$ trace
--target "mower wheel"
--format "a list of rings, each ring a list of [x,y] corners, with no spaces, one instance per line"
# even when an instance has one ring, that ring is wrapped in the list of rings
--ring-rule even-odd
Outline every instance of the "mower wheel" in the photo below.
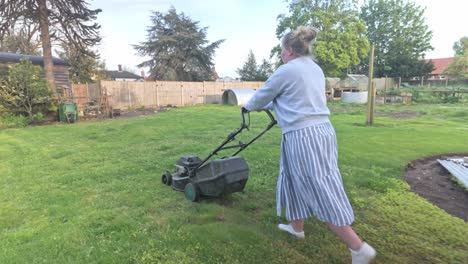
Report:
[[[167,185],[171,185],[172,183],[172,175],[168,172],[164,172],[166,173],[163,173],[161,180],[163,184]]]
[[[193,202],[195,202],[199,201],[200,197],[200,193],[198,185],[195,183],[188,183],[185,187],[184,189],[185,197],[189,200]]]

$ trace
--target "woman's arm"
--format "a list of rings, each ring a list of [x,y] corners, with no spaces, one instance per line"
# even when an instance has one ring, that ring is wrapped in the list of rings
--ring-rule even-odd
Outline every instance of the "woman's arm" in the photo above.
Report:
[[[263,87],[257,90],[250,100],[248,101],[244,107],[248,110],[251,111],[259,110],[267,108],[272,107],[271,103],[273,99],[277,97],[281,92],[284,81],[284,64],[271,75],[265,83]]]

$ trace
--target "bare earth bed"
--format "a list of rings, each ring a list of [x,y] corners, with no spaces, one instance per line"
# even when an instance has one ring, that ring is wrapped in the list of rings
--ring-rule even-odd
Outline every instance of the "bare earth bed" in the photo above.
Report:
[[[412,191],[416,193],[448,213],[464,220],[464,221],[468,221],[468,192],[455,181],[453,176],[441,165],[436,160],[456,156],[461,157],[468,156],[468,153],[455,153],[453,154],[447,154],[428,157],[413,161],[409,164],[405,172],[405,179],[411,187]]]

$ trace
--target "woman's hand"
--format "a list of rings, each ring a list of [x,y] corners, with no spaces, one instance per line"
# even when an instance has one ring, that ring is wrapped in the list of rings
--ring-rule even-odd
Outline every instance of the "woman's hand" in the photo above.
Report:
[[[246,113],[251,112],[243,106],[241,106],[241,109],[242,113]]]

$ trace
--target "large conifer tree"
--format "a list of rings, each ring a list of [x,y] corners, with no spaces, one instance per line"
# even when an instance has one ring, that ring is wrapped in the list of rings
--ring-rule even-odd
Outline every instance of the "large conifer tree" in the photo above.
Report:
[[[199,28],[198,22],[192,20],[183,13],[177,13],[173,6],[167,13],[153,12],[151,18],[152,25],[147,29],[147,40],[134,47],[139,55],[144,56],[149,56],[150,59],[141,63],[138,67],[149,67],[150,74],[150,78],[160,80],[193,81],[203,81],[212,79],[213,58],[215,51],[224,40],[219,40],[209,44],[207,38],[207,28]]]

